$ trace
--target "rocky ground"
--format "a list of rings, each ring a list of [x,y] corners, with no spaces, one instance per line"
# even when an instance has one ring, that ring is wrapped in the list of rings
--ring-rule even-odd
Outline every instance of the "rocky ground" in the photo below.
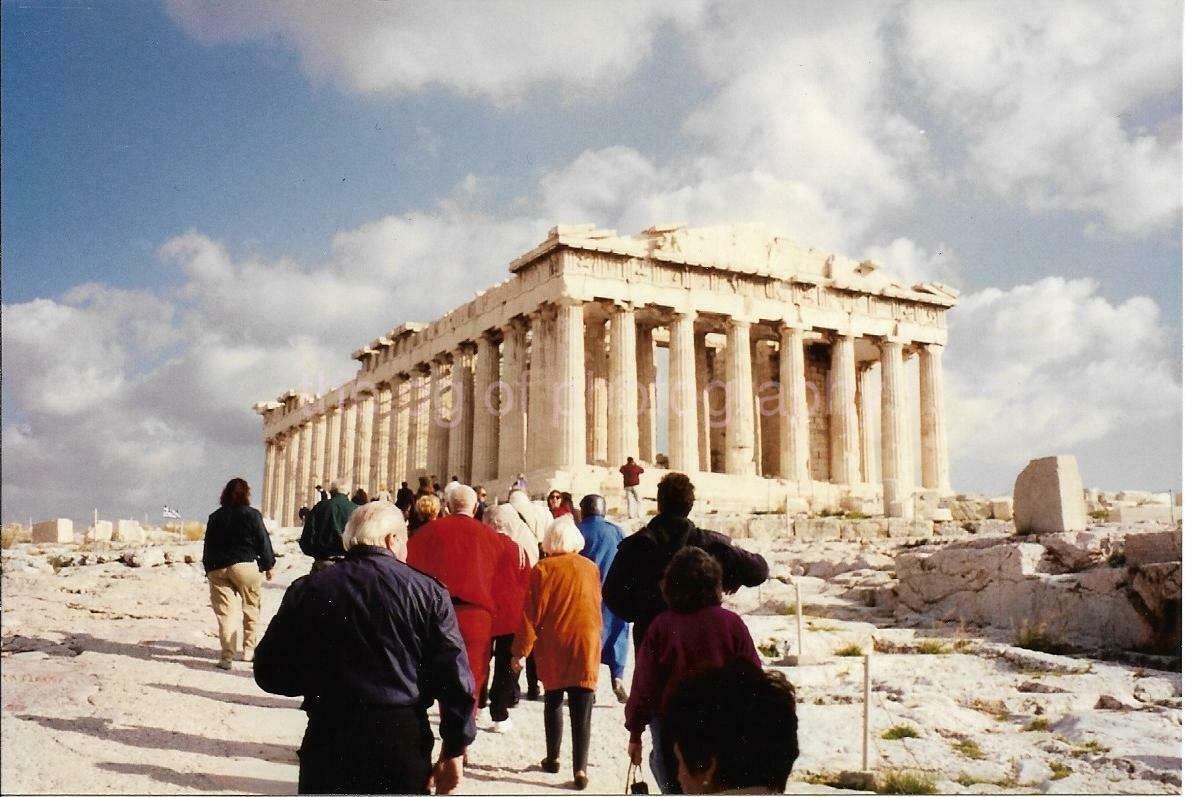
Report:
[[[1084,656],[1053,655],[1016,647],[1016,629],[975,628],[904,609],[895,601],[898,555],[918,552],[915,540],[801,542],[746,539],[739,543],[767,554],[774,577],[761,589],[744,590],[728,603],[743,614],[769,665],[780,667],[798,688],[801,753],[789,792],[829,792],[843,771],[861,769],[864,653],[871,653],[871,762],[880,777],[905,773],[944,792],[1179,793],[1181,788],[1181,682],[1180,673]],[[225,672],[215,668],[217,640],[197,543],[159,541],[131,550],[90,551],[19,543],[3,553],[0,788],[4,793],[134,793],[193,792],[292,793],[297,782],[296,749],[305,725],[297,700],[268,695],[256,688],[247,663]],[[568,770],[549,776],[537,767],[544,753],[541,704],[524,701],[513,713],[514,731],[496,735],[481,721],[461,793],[559,792],[571,786]],[[622,793],[626,768],[623,715],[603,676],[594,713],[590,792]],[[277,579],[265,586],[264,619],[272,616],[288,583],[308,570],[290,531],[276,535]],[[801,660],[798,655],[795,583],[803,600]]]

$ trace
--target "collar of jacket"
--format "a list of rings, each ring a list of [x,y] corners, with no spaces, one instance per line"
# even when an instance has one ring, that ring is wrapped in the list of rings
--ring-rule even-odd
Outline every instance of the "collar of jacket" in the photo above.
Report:
[[[385,556],[397,559],[394,553],[384,546],[379,546],[364,544],[355,544],[347,553],[347,558],[374,557],[381,556]]]
[[[682,543],[696,526],[686,517],[682,517],[669,514],[659,514],[652,519],[647,526],[648,531],[659,544],[668,544],[675,541]]]

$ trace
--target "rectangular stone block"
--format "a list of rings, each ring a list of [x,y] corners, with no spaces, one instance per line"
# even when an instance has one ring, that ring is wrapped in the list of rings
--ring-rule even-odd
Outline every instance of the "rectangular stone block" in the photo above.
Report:
[[[1109,509],[1107,518],[1109,522],[1122,523],[1132,523],[1144,521],[1159,521],[1168,522],[1180,518],[1180,509],[1169,505],[1149,504],[1141,505],[1122,505],[1114,506]]]
[[[31,539],[35,543],[46,543],[57,544],[74,542],[73,520],[65,518],[59,518],[51,520],[42,521],[33,525]]]
[[[113,525],[111,521],[99,520],[87,530],[86,537],[86,541],[111,541],[113,534]]]
[[[1181,561],[1182,534],[1179,529],[1168,531],[1127,534],[1124,541],[1124,556],[1127,565],[1140,565],[1154,563]]]
[[[797,497],[788,497],[786,505],[786,512],[791,515],[808,514],[810,510],[808,502],[805,498]]]
[[[991,499],[991,517],[998,520],[1009,521],[1013,519],[1013,499],[1009,496],[1004,496]]]
[[[1014,487],[1014,521],[1018,532],[1025,533],[1033,532],[1042,533],[1085,530],[1086,526],[1085,499],[1079,471],[1075,457],[1063,455],[1033,459],[1017,477]]]
[[[145,539],[145,533],[138,521],[122,519],[114,521],[113,526],[112,540],[120,542],[142,543]]]

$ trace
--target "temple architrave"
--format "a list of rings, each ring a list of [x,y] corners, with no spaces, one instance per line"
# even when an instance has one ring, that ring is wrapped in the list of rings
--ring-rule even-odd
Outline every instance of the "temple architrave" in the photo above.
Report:
[[[955,305],[958,291],[935,282],[908,286],[886,275],[877,264],[801,247],[754,225],[691,229],[678,225],[654,227],[629,237],[588,225],[555,226],[545,241],[509,264],[512,276],[430,324],[404,323],[352,353],[359,367],[353,380],[321,395],[290,391],[253,407],[263,418],[265,453],[263,513],[293,526],[300,506],[312,506],[315,486],[342,477],[372,493],[428,474],[482,485],[501,499],[520,472],[536,497],[551,489],[604,493],[612,506],[624,500],[618,469],[630,455],[644,464],[643,497],[653,497],[657,480],[669,470],[688,472],[697,486],[697,506],[734,511],[782,511],[793,505],[827,508],[874,508],[891,517],[912,517],[918,496],[950,493],[942,366],[947,310]],[[917,381],[907,379],[907,360],[917,357]]]

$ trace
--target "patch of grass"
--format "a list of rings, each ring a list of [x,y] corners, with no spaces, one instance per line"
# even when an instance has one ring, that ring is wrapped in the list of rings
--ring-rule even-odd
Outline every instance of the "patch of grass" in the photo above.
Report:
[[[1119,568],[1125,566],[1126,562],[1126,557],[1124,552],[1120,551],[1114,551],[1108,556],[1107,563],[1111,568]]]
[[[781,656],[781,650],[779,645],[775,641],[771,640],[756,646],[759,653],[768,658],[777,658]]]
[[[797,609],[795,604],[787,604],[780,609],[779,613],[782,615],[791,616],[795,616],[797,613]]]
[[[844,515],[844,510],[823,508],[818,513],[818,517],[823,518],[840,517],[841,519]]]
[[[853,643],[841,647],[835,650],[833,655],[844,657],[858,657],[864,655],[864,652],[861,646]]]
[[[186,522],[181,530],[182,537],[189,541],[196,541],[204,539],[205,531],[204,523],[196,522]]]
[[[833,788],[842,788],[840,777],[838,773],[830,772],[820,772],[818,773],[804,773],[800,775],[796,773],[793,779],[798,781],[815,785],[821,785]]]
[[[1046,732],[1050,730],[1050,721],[1046,718],[1040,717],[1033,720],[1025,726],[1023,730],[1027,732]]]
[[[918,647],[918,653],[928,655],[944,655],[950,653],[952,650],[940,641],[936,640],[923,640]]]
[[[998,721],[1003,722],[1008,720],[1010,716],[1006,706],[1003,701],[997,700],[988,700],[980,698],[976,698],[969,703],[968,707],[981,712],[992,716]]]
[[[966,773],[961,773],[955,780],[955,782],[965,787],[968,787],[979,784],[990,784],[995,783],[990,780],[974,777]]]
[[[894,725],[881,734],[881,739],[892,740],[898,740],[908,738],[918,738],[921,736],[913,726],[904,725]]]
[[[884,774],[878,782],[876,792],[880,794],[921,794],[928,795],[938,793],[937,784],[934,776],[926,772],[891,771]]]
[[[843,518],[847,520],[859,520],[868,519],[870,516],[862,512],[856,511],[850,511],[843,514]]]
[[[1075,753],[1088,754],[1104,754],[1110,751],[1109,747],[1103,745],[1095,740],[1091,740],[1075,747]]]
[[[821,632],[834,632],[839,630],[838,627],[825,623],[818,623],[814,621],[808,621],[807,626],[809,630]]]
[[[1061,762],[1053,761],[1055,762],[1050,762],[1049,767],[1052,773],[1050,780],[1059,780],[1068,777],[1073,771],[1069,766]]]
[[[985,755],[977,742],[971,739],[962,739],[951,746],[953,750],[970,759],[977,760],[985,759]]]
[[[1092,519],[1104,521],[1107,520],[1109,514],[1108,510],[1104,509],[1098,509],[1090,512],[1089,515]]]
[[[1018,647],[1036,651],[1057,654],[1068,652],[1071,648],[1061,639],[1050,632],[1044,623],[1030,623],[1026,618],[1016,631],[1016,637],[1015,642]]]

